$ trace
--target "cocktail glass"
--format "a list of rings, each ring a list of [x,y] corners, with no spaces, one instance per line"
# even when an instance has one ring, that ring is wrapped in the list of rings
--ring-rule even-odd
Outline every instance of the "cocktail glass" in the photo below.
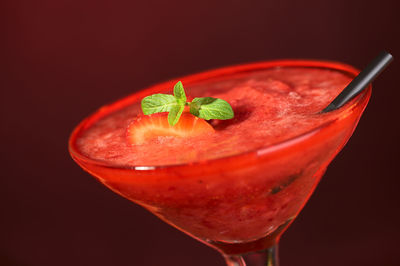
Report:
[[[119,165],[90,158],[81,153],[76,144],[76,140],[84,131],[101,118],[140,101],[144,97],[155,93],[169,91],[175,81],[170,81],[153,86],[100,109],[77,126],[70,137],[69,149],[73,159],[84,169],[113,191],[126,198],[144,207],[164,221],[200,241],[218,250],[225,258],[228,265],[267,265],[278,266],[277,247],[282,234],[298,214],[312,193],[329,164],[351,136],[370,98],[371,86],[339,110],[340,114],[334,118],[329,119],[321,125],[307,132],[273,145],[237,155],[186,164],[164,166],[144,165],[131,166]],[[228,78],[233,75],[279,67],[321,68],[341,72],[354,79],[359,70],[341,63],[305,60],[283,60],[249,64],[223,68],[180,78],[187,87],[219,78]]]

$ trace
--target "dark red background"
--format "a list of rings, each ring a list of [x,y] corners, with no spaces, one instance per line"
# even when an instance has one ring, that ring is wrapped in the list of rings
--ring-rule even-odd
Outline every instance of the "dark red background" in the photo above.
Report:
[[[83,171],[70,159],[67,149],[68,135],[78,122],[101,105],[111,102],[145,86],[177,76],[216,67],[246,62],[283,58],[310,58],[342,61],[361,68],[381,50],[386,48],[398,59],[376,80],[371,101],[352,139],[331,165],[317,190],[301,214],[282,238],[280,252],[282,265],[333,266],[341,265],[388,266],[400,265],[399,230],[400,221],[399,140],[399,89],[400,31],[399,8],[396,0],[362,1],[246,1],[242,0],[192,1],[187,0],[99,1],[38,0],[34,1],[6,0],[1,2],[2,47],[1,72],[1,122],[0,265],[11,266],[83,265],[114,266],[137,265],[225,265],[218,253],[165,224],[149,213],[108,190]]]

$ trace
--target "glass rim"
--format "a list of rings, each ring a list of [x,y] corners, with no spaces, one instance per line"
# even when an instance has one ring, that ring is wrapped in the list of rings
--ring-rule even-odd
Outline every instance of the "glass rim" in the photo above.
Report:
[[[341,117],[334,117],[320,125],[307,131],[284,140],[258,148],[237,154],[198,161],[177,164],[155,165],[134,165],[118,164],[103,160],[93,159],[79,152],[75,144],[77,139],[82,132],[89,127],[96,121],[108,114],[126,107],[136,101],[144,97],[166,88],[172,88],[175,83],[180,80],[185,80],[185,84],[190,84],[204,81],[211,78],[227,76],[235,74],[272,68],[291,67],[317,68],[328,69],[341,72],[353,78],[361,71],[356,68],[342,62],[320,60],[304,59],[284,59],[280,60],[274,60],[241,64],[217,68],[179,77],[141,89],[110,104],[104,105],[81,121],[74,129],[69,137],[68,146],[69,151],[73,159],[77,161],[83,161],[86,163],[105,168],[139,171],[144,171],[168,169],[188,166],[192,167],[201,166],[212,163],[223,162],[224,160],[233,159],[240,159],[250,155],[265,156],[300,142],[309,138],[341,119]],[[372,88],[371,83],[369,86],[338,110],[344,110],[345,114],[349,113],[366,100],[368,101]]]

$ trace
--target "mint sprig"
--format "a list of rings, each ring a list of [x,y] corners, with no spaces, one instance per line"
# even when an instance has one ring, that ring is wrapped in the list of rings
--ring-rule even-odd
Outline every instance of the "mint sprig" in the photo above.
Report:
[[[146,115],[163,112],[169,112],[168,117],[168,121],[171,126],[174,126],[179,120],[184,110],[185,106],[189,106],[190,113],[198,117],[206,120],[213,119],[217,119],[224,120],[234,118],[234,113],[229,103],[221,99],[209,97],[199,98],[194,98],[192,102],[187,102],[187,99],[182,82],[180,81],[175,84],[173,91],[174,95],[164,94],[153,94],[142,99],[141,106],[144,114]]]

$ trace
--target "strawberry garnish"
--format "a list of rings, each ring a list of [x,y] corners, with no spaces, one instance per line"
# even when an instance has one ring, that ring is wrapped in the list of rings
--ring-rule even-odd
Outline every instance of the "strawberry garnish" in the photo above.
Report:
[[[168,121],[171,126],[173,126],[179,121],[180,117],[185,110],[195,116],[206,120],[215,119],[225,120],[234,118],[234,113],[229,103],[221,99],[209,97],[195,98],[187,97],[181,80],[174,85],[173,95],[159,93],[148,96],[142,99],[141,104],[142,110],[145,115],[151,115],[151,114],[168,112]]]
[[[140,116],[129,125],[127,131],[127,135],[128,141],[132,144],[142,144],[153,139],[160,137],[170,136],[175,137],[184,138],[193,137],[208,133],[215,132],[212,126],[204,120],[193,115],[187,112],[183,112],[178,122],[173,126],[168,123],[168,113],[158,113],[144,116]]]

